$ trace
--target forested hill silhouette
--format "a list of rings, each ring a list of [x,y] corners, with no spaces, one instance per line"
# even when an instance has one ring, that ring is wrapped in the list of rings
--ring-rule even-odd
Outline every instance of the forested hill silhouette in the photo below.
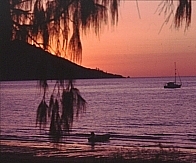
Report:
[[[3,48],[3,54],[1,51],[1,69],[0,80],[3,81],[16,80],[14,81],[21,80],[30,80],[49,79],[53,80],[60,79],[70,79],[68,78],[77,79],[88,79],[111,78],[123,78],[123,76],[104,72],[99,70],[87,68],[80,66],[65,59],[52,55],[33,45],[28,44],[17,40],[12,41]]]

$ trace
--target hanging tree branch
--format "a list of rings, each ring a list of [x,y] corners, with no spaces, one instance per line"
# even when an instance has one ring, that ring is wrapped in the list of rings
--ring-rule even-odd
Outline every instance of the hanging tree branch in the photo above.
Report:
[[[160,32],[159,30],[159,34],[165,24],[169,24],[168,23],[172,17],[172,15],[174,19],[173,21],[175,28],[178,29],[184,25],[185,26],[185,30],[187,30],[190,25],[191,21],[192,6],[191,2],[193,1],[189,0],[178,0],[177,3],[178,3],[177,6],[176,11],[175,9],[174,0],[163,0],[159,5],[156,11],[157,12],[159,12],[159,14],[164,13],[166,16],[166,18],[164,22],[161,27]]]
[[[176,11],[175,18],[175,27],[178,28],[182,25],[183,22],[185,22],[185,28],[188,28],[190,26],[191,20],[191,12],[192,14],[191,10],[192,12],[191,4],[191,0],[179,0],[179,3]]]

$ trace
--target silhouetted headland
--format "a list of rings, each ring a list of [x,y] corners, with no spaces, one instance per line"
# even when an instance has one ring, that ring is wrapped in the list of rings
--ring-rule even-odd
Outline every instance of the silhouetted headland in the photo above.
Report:
[[[15,40],[6,45],[1,53],[1,68],[0,80],[3,81],[15,80],[13,81],[22,80],[33,80],[46,79],[50,80],[63,79],[70,79],[68,78],[77,79],[88,79],[111,78],[123,78],[123,76],[104,72],[102,70],[86,68],[78,65],[63,58],[52,55],[50,53],[43,50],[33,45],[28,44],[17,40]]]

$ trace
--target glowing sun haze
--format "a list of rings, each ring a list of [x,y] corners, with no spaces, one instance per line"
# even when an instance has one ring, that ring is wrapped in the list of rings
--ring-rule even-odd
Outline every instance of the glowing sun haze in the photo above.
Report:
[[[83,35],[82,38],[83,49],[82,66],[93,68],[97,68],[112,73],[120,74],[124,76],[137,77],[174,76],[174,62],[177,62],[177,68],[181,76],[196,76],[196,4],[195,0],[192,3],[192,20],[191,25],[188,30],[184,33],[184,26],[177,31],[172,25],[172,19],[167,23],[169,24],[163,26],[162,30],[160,31],[162,25],[166,17],[163,12],[160,16],[158,12],[154,13],[161,1],[138,1],[141,18],[139,16],[137,8],[136,1],[126,1],[121,4],[118,25],[113,27],[109,26],[104,27],[99,37],[97,37],[93,34]]]

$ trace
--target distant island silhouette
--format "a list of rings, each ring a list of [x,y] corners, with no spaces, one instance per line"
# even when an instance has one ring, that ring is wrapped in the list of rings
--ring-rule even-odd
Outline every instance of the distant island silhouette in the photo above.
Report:
[[[18,40],[14,40],[16,41],[12,41],[4,47],[3,53],[1,53],[1,63],[0,67],[1,71],[0,78],[1,81],[8,81],[13,80],[11,81],[26,80],[40,80],[45,79],[49,80],[66,79],[89,79],[112,78],[125,78],[121,75],[107,73],[101,70],[97,69],[92,69],[83,67],[76,64],[68,60],[51,54],[37,47]]]

